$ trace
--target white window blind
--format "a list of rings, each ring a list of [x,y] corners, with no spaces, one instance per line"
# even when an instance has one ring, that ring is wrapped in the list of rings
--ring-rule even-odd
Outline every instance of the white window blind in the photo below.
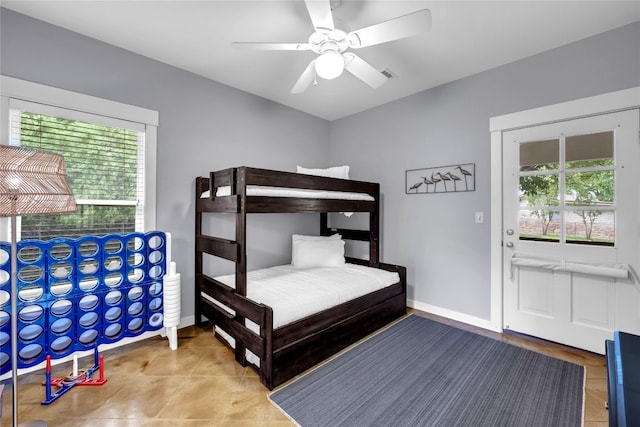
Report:
[[[10,130],[9,143],[63,154],[70,185],[76,199],[78,209],[75,213],[60,215],[41,215],[23,216],[21,220],[20,239],[33,238],[46,240],[56,237],[76,237],[88,234],[98,235],[144,231],[145,193],[145,125],[98,115],[16,99],[9,99]]]

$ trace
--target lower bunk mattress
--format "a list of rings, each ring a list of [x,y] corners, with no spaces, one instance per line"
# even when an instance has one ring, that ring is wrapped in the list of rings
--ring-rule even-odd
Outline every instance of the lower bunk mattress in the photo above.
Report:
[[[360,265],[346,263],[339,267],[325,267],[297,268],[289,264],[247,272],[247,299],[270,306],[273,311],[273,328],[276,329],[306,317],[392,285],[401,281],[398,273]],[[233,288],[235,287],[235,274],[216,277],[217,280]],[[201,295],[231,313],[236,314],[230,309],[203,292]],[[217,332],[234,347],[234,339],[217,327]],[[258,325],[247,320],[245,325],[256,333],[260,333]],[[246,359],[258,367],[259,359],[249,352]]]

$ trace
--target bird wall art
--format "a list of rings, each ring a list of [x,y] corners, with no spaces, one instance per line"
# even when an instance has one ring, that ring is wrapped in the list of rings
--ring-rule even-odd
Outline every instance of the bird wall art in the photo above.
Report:
[[[405,190],[406,194],[448,193],[474,191],[475,189],[475,163],[465,163],[446,166],[407,170],[405,173]]]

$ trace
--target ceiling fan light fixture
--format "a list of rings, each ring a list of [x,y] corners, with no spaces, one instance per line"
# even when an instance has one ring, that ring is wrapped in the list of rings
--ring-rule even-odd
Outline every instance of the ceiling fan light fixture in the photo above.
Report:
[[[317,75],[328,80],[334,79],[342,74],[345,65],[343,56],[339,53],[333,50],[326,50],[316,59],[315,66]]]

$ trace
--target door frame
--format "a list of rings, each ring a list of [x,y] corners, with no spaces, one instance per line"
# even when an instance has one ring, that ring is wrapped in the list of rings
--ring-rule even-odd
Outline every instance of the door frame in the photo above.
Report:
[[[502,149],[504,132],[522,128],[530,127],[614,112],[640,108],[640,86],[627,89],[533,109],[503,115],[490,118],[491,148],[491,188],[490,251],[491,265],[490,270],[491,292],[490,322],[493,330],[503,331],[503,199],[502,176],[503,166]]]

